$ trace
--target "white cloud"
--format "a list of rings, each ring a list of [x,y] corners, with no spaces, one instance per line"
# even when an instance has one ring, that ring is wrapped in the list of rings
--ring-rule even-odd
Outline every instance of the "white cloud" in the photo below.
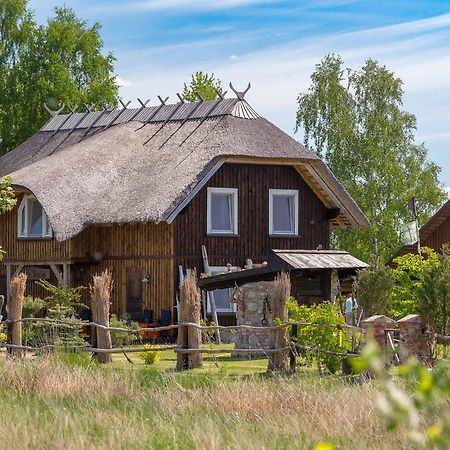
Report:
[[[115,5],[111,5],[107,6],[103,5],[97,9],[104,12],[108,10],[109,12],[129,11],[168,11],[176,9],[177,11],[184,10],[195,11],[204,10],[217,10],[226,9],[263,4],[277,3],[283,0],[213,0],[209,1],[199,0],[138,0],[134,1],[129,1],[120,8]]]
[[[450,164],[448,160],[446,143],[450,143],[448,132],[448,119],[450,115],[450,26],[450,13],[442,16],[384,27],[348,33],[338,33],[298,40],[282,45],[252,53],[240,52],[240,45],[248,36],[235,36],[232,44],[216,39],[209,41],[204,40],[178,47],[176,61],[170,52],[149,49],[152,63],[142,65],[143,58],[127,55],[127,67],[121,66],[121,72],[134,80],[133,84],[120,90],[127,98],[161,93],[174,96],[193,72],[199,69],[215,73],[227,86],[230,79],[239,90],[251,81],[252,87],[247,96],[254,109],[290,134],[294,132],[297,94],[306,90],[310,83],[310,76],[316,63],[328,52],[340,53],[349,67],[358,67],[368,58],[374,58],[395,72],[404,82],[406,109],[418,116],[418,141],[430,141],[430,157],[444,167],[443,180],[446,185],[450,185]],[[238,53],[240,58],[229,57]]]
[[[116,79],[117,84],[120,88],[125,87],[129,87],[133,85],[134,84],[130,81],[122,78],[123,77],[117,76],[115,77]]]

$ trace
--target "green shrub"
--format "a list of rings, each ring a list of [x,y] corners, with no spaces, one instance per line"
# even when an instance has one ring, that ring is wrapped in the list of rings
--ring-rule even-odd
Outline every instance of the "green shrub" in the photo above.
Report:
[[[394,259],[396,266],[393,272],[395,283],[391,293],[391,307],[388,315],[394,319],[397,320],[409,314],[413,314],[420,313],[420,291],[423,283],[422,270],[426,271],[431,267],[439,264],[438,256],[435,251],[423,246],[422,251],[423,259],[421,264],[420,255],[410,253]]]
[[[7,339],[7,335],[6,331],[3,326],[3,325],[0,324],[0,343],[6,343]]]
[[[45,301],[37,297],[35,299],[31,296],[24,297],[22,312],[22,317],[27,318],[35,317],[39,317],[39,313],[46,305]]]
[[[151,365],[160,360],[160,351],[152,350],[151,349],[156,347],[155,346],[148,344],[144,345],[144,348],[149,349],[150,350],[144,351],[146,352],[139,353],[139,358],[143,360],[144,364],[149,365]]]
[[[139,339],[139,334],[119,331],[111,331],[111,335],[112,343],[113,347],[122,347],[127,346]],[[110,318],[110,327],[124,328],[139,331],[140,327],[138,322],[133,322],[129,323],[126,321],[118,318],[114,313]]]
[[[81,320],[65,318],[66,323],[61,324],[57,323],[43,322],[29,323],[24,326],[23,333],[23,340],[24,344],[34,347],[53,346],[63,348],[70,348],[74,347],[78,348],[83,347],[87,344],[80,335],[80,329],[82,324]]]
[[[44,299],[48,310],[48,316],[54,318],[65,318],[76,314],[76,307],[87,307],[81,301],[81,291],[85,289],[85,287],[81,286],[70,288],[66,286],[54,285],[46,280],[41,280],[36,282],[37,285],[48,291],[50,295]]]
[[[63,348],[55,350],[55,356],[56,360],[64,364],[69,367],[75,366],[88,367],[99,366],[98,360],[92,357],[91,353],[85,351],[80,349],[68,350]]]
[[[392,269],[384,265],[378,266],[372,263],[369,267],[358,272],[356,284],[356,295],[359,306],[363,309],[365,318],[376,314],[388,314],[391,303],[391,293],[394,286],[394,278]]]
[[[344,353],[351,348],[348,336],[346,331],[335,328],[321,328],[313,326],[297,326],[297,334],[294,340],[300,345],[319,348],[335,352]],[[294,299],[290,299],[287,303],[288,315],[290,321],[311,323],[316,324],[345,324],[344,319],[338,307],[327,301],[314,306],[299,305]],[[305,358],[308,363],[317,362],[320,368],[325,367],[329,372],[334,373],[341,367],[341,357],[318,352],[308,351],[300,351],[301,355]]]

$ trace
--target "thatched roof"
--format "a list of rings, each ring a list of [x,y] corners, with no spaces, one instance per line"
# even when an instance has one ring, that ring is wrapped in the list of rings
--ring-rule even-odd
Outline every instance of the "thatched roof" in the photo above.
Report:
[[[259,118],[249,106],[244,108],[251,119],[238,117],[243,105],[236,98],[217,102],[166,105],[158,118],[150,108],[126,111],[121,116],[116,112],[56,116],[37,134],[8,154],[0,158],[0,176],[11,175],[14,185],[27,189],[33,193],[45,209],[57,239],[62,240],[75,236],[88,224],[119,223],[142,221],[172,221],[180,209],[226,160],[265,161],[310,165],[321,171],[329,186],[337,187],[335,194],[346,205],[341,213],[343,224],[350,219],[350,224],[366,225],[366,218],[318,157],[265,119]]]

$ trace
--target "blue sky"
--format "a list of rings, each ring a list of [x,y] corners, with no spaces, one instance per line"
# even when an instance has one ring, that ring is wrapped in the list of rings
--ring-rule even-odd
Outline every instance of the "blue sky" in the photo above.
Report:
[[[107,50],[112,51],[117,58],[116,69],[121,85],[123,99],[150,98],[156,105],[156,95],[161,94],[176,101],[175,93],[182,90],[183,83],[197,70],[212,72],[227,85],[230,80],[236,87],[244,87],[251,80],[252,86],[247,99],[257,111],[292,136],[294,132],[297,95],[308,88],[310,75],[315,65],[326,54],[332,52],[341,54],[347,66],[356,68],[369,58],[377,59],[403,79],[405,92],[405,108],[418,117],[417,142],[424,142],[429,151],[429,157],[442,166],[441,182],[450,187],[450,33],[450,1],[422,0],[379,1],[335,0],[297,1],[261,0],[72,0],[65,3],[90,22],[100,21],[103,27],[101,33]],[[63,5],[64,1],[46,0],[31,0],[30,4],[39,23],[45,21],[54,6]]]

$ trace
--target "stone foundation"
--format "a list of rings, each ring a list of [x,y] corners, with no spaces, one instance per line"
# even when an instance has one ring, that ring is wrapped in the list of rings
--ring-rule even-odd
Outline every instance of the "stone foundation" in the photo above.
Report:
[[[264,312],[267,321],[266,326],[271,326],[273,323],[273,318],[269,308],[272,308],[271,301],[272,303],[271,295],[273,287],[273,282],[263,281],[255,283],[249,283],[236,289],[234,295],[234,300],[237,304],[237,325],[263,326]],[[270,340],[271,330],[263,331],[265,330],[258,331],[254,330],[238,329],[235,338],[235,349],[259,349],[270,348]],[[253,357],[262,355],[249,353],[250,354],[235,354],[232,356],[245,357]],[[263,305],[266,300],[266,306]]]

